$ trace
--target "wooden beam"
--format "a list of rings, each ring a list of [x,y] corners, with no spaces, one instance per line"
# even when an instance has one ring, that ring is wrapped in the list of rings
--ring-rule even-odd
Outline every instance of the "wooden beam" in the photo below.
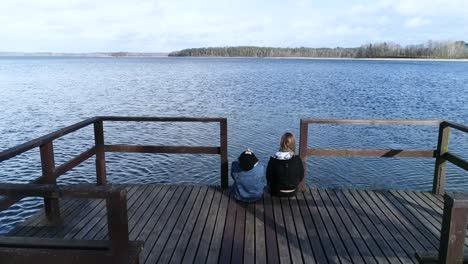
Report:
[[[449,152],[446,152],[444,155],[444,160],[445,158],[448,162],[449,161],[459,167],[467,171],[468,171],[468,162],[457,156],[456,155]]]
[[[365,125],[429,125],[427,126],[439,125],[443,120],[362,120],[358,119],[354,120],[350,120],[342,119],[344,120],[328,119],[301,119],[301,123],[318,124],[342,124]]]
[[[12,148],[0,152],[0,162],[7,160],[11,158],[27,151],[36,147],[38,147],[52,141],[57,138],[62,137],[66,135],[89,125],[93,123],[99,118],[93,117],[72,125],[59,130],[41,137],[32,140]]]
[[[56,185],[55,166],[54,154],[53,147],[53,142],[51,141],[40,146],[40,151],[42,170],[43,177],[46,184],[51,184]],[[56,224],[60,224],[60,213],[59,202],[58,198],[52,198],[44,197],[44,203],[45,213],[47,218],[51,223]]]
[[[224,188],[228,188],[229,177],[228,172],[228,136],[227,121],[225,118],[224,120],[220,122],[220,148],[217,150],[220,155],[220,160],[221,166],[220,171],[221,169],[221,176],[220,174],[221,180],[221,187]]]
[[[307,154],[309,156],[335,157],[383,157],[406,158],[435,158],[435,151],[431,150],[412,150],[390,149],[308,149]]]
[[[96,153],[96,147],[93,147],[75,157],[63,164],[56,168],[54,172],[55,178],[57,178],[69,171],[90,158]]]
[[[463,263],[464,253],[464,244],[466,231],[468,212],[468,208],[464,207],[453,207],[458,201],[449,195],[445,195],[444,210],[442,223],[439,253],[439,259],[440,263]]]
[[[104,121],[123,121],[146,122],[221,122],[226,121],[226,118],[203,118],[181,117],[133,117],[111,116],[101,116],[100,115],[99,120]]]
[[[96,168],[96,177],[97,185],[104,185],[107,183],[106,164],[104,145],[104,137],[103,120],[102,122],[101,120],[94,123],[94,132],[96,152],[96,162],[95,160]]]
[[[309,124],[302,121],[301,119],[300,126],[300,136],[299,147],[300,145],[299,151],[299,155],[301,159],[303,164],[304,172],[303,178],[298,187],[299,191],[305,191],[306,189],[307,162],[308,150],[308,130]]]
[[[459,130],[463,132],[468,133],[468,126],[462,125],[457,123],[445,121],[444,123],[445,123],[449,126],[455,129]]]
[[[434,173],[433,184],[433,188],[432,192],[435,194],[444,194],[445,190],[446,172],[446,162],[445,155],[448,151],[450,131],[450,128],[446,122],[444,122],[439,125],[438,141],[436,153],[436,157]]]
[[[209,147],[187,146],[160,146],[138,145],[105,145],[104,148],[106,152],[119,152],[142,153],[161,153],[172,154],[176,153],[181,154],[220,154],[222,148],[218,147]]]

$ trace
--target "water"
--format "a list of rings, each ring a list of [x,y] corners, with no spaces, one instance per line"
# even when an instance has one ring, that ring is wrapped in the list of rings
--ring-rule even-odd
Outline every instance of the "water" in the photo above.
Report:
[[[280,137],[287,130],[298,135],[300,118],[355,119],[442,119],[468,124],[468,62],[366,61],[334,60],[159,58],[0,58],[0,151],[95,115],[228,117],[229,162],[233,161],[247,147],[252,148],[263,163],[277,150]],[[324,188],[406,189],[427,191],[432,188],[434,159],[318,158],[308,157],[308,185]],[[109,182],[128,183],[176,183],[219,184],[219,157],[201,155],[123,154],[110,153],[106,156]],[[312,125],[309,129],[309,147],[336,148],[377,148],[436,149],[438,127],[392,126]],[[124,123],[105,122],[106,144],[203,145],[215,146],[219,144],[219,132],[216,124]],[[1,182],[26,182],[41,175],[39,151],[35,149],[13,159],[0,163]],[[89,127],[54,142],[57,166],[93,145],[93,129]],[[0,232],[5,232],[40,207],[40,199],[29,199],[0,214]],[[94,160],[89,160],[59,179],[59,184],[71,184],[83,182],[95,182]],[[468,190],[467,173],[449,164],[447,186],[449,190]],[[468,135],[453,131],[449,149],[468,160]]]

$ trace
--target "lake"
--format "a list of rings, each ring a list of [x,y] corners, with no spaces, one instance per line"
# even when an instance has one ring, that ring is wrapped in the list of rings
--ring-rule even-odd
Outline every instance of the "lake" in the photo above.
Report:
[[[348,119],[443,119],[468,125],[468,62],[395,61],[217,58],[79,58],[54,57],[2,57],[0,61],[0,151],[95,115],[222,117],[228,118],[228,133],[229,161],[233,162],[244,149],[251,148],[264,164],[278,148],[279,139],[284,132],[289,131],[299,136],[299,123],[301,118]],[[430,190],[432,186],[434,159],[324,158],[308,157],[307,184],[321,188],[396,189]],[[106,157],[109,183],[170,183],[219,184],[219,156],[109,153]],[[409,126],[316,125],[309,128],[309,147],[336,148],[373,148],[436,149],[438,127]],[[218,127],[212,124],[134,123],[104,123],[107,144],[200,145],[217,145],[219,141]],[[0,164],[1,182],[26,182],[41,175],[39,151],[35,149]],[[92,127],[79,131],[54,142],[57,166],[88,148],[94,143]],[[5,232],[40,207],[39,199],[27,199],[0,214],[0,232]],[[95,181],[94,160],[90,160],[58,179],[60,185]],[[448,165],[447,188],[451,190],[468,190],[468,174],[452,165]],[[468,160],[468,135],[452,130],[449,150]]]

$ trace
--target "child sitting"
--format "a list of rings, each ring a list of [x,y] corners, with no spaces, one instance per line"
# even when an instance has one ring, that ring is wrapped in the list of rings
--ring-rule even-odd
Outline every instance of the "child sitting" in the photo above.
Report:
[[[231,168],[231,177],[233,178],[234,182],[232,189],[235,199],[240,201],[247,202],[254,202],[262,198],[264,186],[263,180],[265,176],[265,170],[263,165],[259,163],[258,159],[255,155],[251,150],[248,149],[239,156],[238,161],[233,161]]]
[[[267,183],[271,194],[276,196],[285,197],[290,197],[295,195],[298,185],[302,180],[304,176],[304,171],[303,164],[299,156],[295,155],[295,136],[291,133],[287,132],[281,138],[279,151],[275,153],[275,155],[271,157],[268,163],[266,175],[267,179]]]

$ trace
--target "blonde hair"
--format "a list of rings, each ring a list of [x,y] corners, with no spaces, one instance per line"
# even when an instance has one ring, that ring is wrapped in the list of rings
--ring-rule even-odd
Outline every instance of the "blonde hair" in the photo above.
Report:
[[[291,132],[286,132],[281,138],[280,144],[280,148],[279,150],[283,152],[290,152],[293,154],[295,154],[296,150],[295,143],[295,138],[294,134],[290,133]]]

